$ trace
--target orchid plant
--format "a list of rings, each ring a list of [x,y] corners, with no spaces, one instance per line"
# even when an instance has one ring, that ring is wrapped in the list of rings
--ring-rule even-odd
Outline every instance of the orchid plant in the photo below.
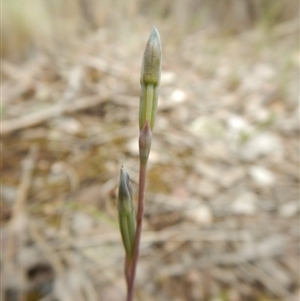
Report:
[[[157,107],[158,93],[158,87],[160,83],[162,52],[160,38],[158,30],[154,27],[151,33],[146,46],[143,58],[140,81],[141,85],[139,116],[139,127],[140,131],[139,138],[139,157],[140,161],[139,166],[138,204],[136,213],[133,198],[133,193],[129,175],[121,166],[118,199],[118,213],[120,230],[125,252],[125,277],[127,288],[127,294],[126,301],[133,301],[134,295],[134,289],[135,277],[138,259],[143,217],[146,182],[147,165],[151,146],[152,137],[152,133],[155,121]]]

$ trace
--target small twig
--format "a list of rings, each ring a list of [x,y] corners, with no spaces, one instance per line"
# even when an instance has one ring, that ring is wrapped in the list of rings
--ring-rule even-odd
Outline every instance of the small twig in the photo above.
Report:
[[[36,125],[63,114],[70,113],[86,109],[90,107],[95,106],[109,99],[110,94],[106,94],[101,96],[89,96],[75,101],[69,102],[60,102],[52,106],[43,109],[36,112],[28,113],[27,115],[21,116],[7,120],[2,121],[0,132],[1,136],[18,130]]]
[[[23,212],[24,212],[25,207],[24,209],[25,204],[31,184],[33,172],[35,166],[38,149],[36,145],[33,145],[29,151],[29,153],[27,157],[23,162],[23,169],[20,184],[18,188],[17,194],[13,209],[13,218],[15,219],[19,217],[17,216]]]
[[[18,189],[16,199],[12,211],[12,217],[9,228],[10,234],[4,255],[5,259],[4,271],[8,269],[13,265],[14,258],[13,260],[14,251],[17,247],[22,248],[24,237],[24,231],[26,231],[27,224],[26,213],[26,202],[30,188],[32,180],[33,173],[35,166],[38,150],[37,145],[33,145],[30,150],[28,155],[23,162],[22,173],[20,183]],[[24,272],[23,270],[19,274],[21,286],[23,288],[25,280]],[[23,301],[24,297],[22,293],[19,299]],[[7,270],[5,274],[11,274]]]
[[[65,162],[61,161],[62,162],[56,162],[52,167],[54,172],[59,173],[65,174],[69,181],[70,191],[69,195],[67,196],[62,209],[61,219],[60,226],[61,235],[66,237],[67,238],[69,234],[70,230],[70,226],[69,224],[71,219],[71,215],[68,210],[68,208],[70,204],[70,199],[73,193],[78,190],[79,186],[79,180],[78,175],[75,169],[71,166]]]

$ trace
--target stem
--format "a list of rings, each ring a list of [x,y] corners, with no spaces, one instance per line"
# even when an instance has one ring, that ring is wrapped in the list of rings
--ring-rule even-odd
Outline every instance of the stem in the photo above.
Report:
[[[139,180],[138,201],[137,222],[135,239],[134,246],[132,262],[131,264],[129,276],[129,283],[127,289],[127,301],[133,301],[133,297],[135,277],[138,258],[139,256],[139,248],[141,235],[143,215],[144,209],[145,187],[146,187],[146,178],[147,162],[141,162],[141,159],[140,161]]]
[[[125,264],[124,268],[126,281],[127,288],[128,290],[130,280],[131,266],[131,262],[127,256],[126,256],[125,260]]]

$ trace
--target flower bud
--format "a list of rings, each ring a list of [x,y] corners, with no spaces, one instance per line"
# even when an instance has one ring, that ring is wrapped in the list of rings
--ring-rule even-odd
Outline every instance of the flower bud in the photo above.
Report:
[[[139,125],[140,131],[144,125],[146,120],[149,120],[150,126],[151,131],[154,126],[157,106],[158,94],[158,87],[160,83],[161,68],[162,52],[160,39],[158,31],[154,26],[151,33],[147,43],[143,58],[142,66],[141,71],[141,76],[140,80],[141,84],[140,109],[139,114]]]
[[[136,226],[136,220],[133,199],[132,187],[128,173],[122,167],[120,173],[120,179],[118,197],[118,213],[120,230],[124,247],[128,257],[132,257],[131,256],[133,252],[135,236]]]
[[[161,43],[159,33],[155,26],[152,30],[145,49],[143,59],[141,71],[141,79],[140,77],[141,84],[152,85],[156,86],[160,84],[161,64],[162,54]]]

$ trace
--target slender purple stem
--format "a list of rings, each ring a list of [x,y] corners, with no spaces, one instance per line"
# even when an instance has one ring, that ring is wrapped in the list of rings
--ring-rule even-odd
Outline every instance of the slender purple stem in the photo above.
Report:
[[[131,263],[130,259],[126,256],[125,260],[125,264],[124,268],[126,281],[127,287],[128,289],[130,280],[131,267]]]
[[[146,179],[147,163],[140,162],[139,181],[138,199],[137,222],[135,240],[132,261],[129,274],[129,283],[127,289],[127,301],[133,301],[134,286],[137,263],[139,255],[139,248],[142,228],[142,224],[144,208],[145,189],[146,185]]]

